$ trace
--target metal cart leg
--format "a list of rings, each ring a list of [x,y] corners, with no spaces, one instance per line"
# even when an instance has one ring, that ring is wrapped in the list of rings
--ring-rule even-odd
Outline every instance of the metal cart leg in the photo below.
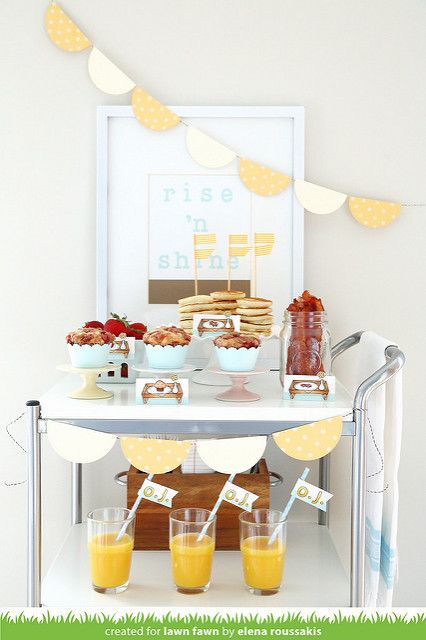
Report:
[[[28,538],[27,547],[27,607],[41,607],[41,436],[39,432],[40,402],[36,401],[28,401],[26,405],[27,453],[27,510],[28,514],[27,533]]]
[[[82,522],[82,464],[78,463],[71,463],[71,524],[74,525]]]
[[[351,511],[351,565],[350,604],[354,607],[363,607],[365,603],[365,518],[366,496],[366,465],[365,442],[365,411],[357,409],[354,417],[355,425],[355,433],[352,446],[352,488]]]
[[[326,491],[329,491],[330,485],[330,454],[328,454],[319,460],[319,484],[320,488]],[[318,524],[320,525],[329,526],[329,507],[327,504],[327,511],[318,510]]]

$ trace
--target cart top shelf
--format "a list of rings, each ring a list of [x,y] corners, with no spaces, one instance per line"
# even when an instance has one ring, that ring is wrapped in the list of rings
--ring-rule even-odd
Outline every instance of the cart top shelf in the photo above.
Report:
[[[100,400],[77,400],[66,397],[79,383],[79,376],[69,375],[40,398],[42,418],[66,422],[101,431],[120,434],[151,434],[234,435],[267,435],[280,430],[338,415],[344,416],[344,435],[353,435],[353,399],[341,384],[337,383],[335,399],[331,401],[318,400],[306,402],[284,400],[277,372],[271,371],[256,378],[248,387],[261,395],[260,401],[246,403],[221,402],[214,397],[224,388],[191,383],[189,405],[136,405],[134,384],[101,385],[114,393],[112,398]]]

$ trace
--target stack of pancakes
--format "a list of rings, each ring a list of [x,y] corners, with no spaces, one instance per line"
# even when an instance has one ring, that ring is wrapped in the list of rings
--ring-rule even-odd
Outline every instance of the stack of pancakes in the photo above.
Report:
[[[245,298],[240,300],[235,313],[240,316],[240,330],[244,333],[252,333],[264,335],[271,335],[273,321],[272,308],[272,301],[261,298]]]
[[[234,315],[240,315],[241,319],[240,331],[244,333],[252,333],[266,335],[270,335],[273,321],[272,310],[272,301],[259,298],[246,298],[244,292],[228,290],[213,292],[209,295],[197,295],[178,300],[179,306],[180,327],[191,333],[193,329],[193,314]]]

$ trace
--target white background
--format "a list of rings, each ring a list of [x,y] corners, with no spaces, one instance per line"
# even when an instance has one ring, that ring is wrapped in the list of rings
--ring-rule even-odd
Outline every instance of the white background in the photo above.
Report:
[[[323,0],[173,0],[122,0],[64,0],[63,5],[96,40],[97,45],[132,77],[166,104],[304,105],[306,109],[306,179],[355,195],[425,202],[425,96],[424,77],[426,5],[423,0]],[[95,117],[97,104],[128,104],[128,97],[107,98],[93,86],[86,72],[87,52],[69,55],[52,46],[42,28],[47,0],[2,0],[0,10],[2,98],[0,104],[1,291],[2,381],[0,387],[2,424],[20,412],[25,399],[36,397],[62,375],[54,367],[66,357],[63,338],[67,331],[95,314]],[[400,480],[400,577],[394,604],[419,606],[425,603],[424,543],[425,511],[408,499],[409,488],[423,481],[426,440],[419,381],[424,376],[425,330],[425,289],[424,246],[426,231],[426,208],[406,209],[396,224],[380,230],[367,230],[356,223],[345,209],[329,216],[306,215],[305,284],[327,302],[335,341],[360,328],[373,329],[400,343],[408,357],[405,373],[405,420]],[[25,487],[5,488],[2,481],[24,478],[24,456],[0,430],[0,497],[2,513],[0,548],[0,602],[5,605],[24,604],[25,530]],[[69,515],[69,467],[46,447],[44,544],[46,562],[50,561],[65,531]],[[85,508],[116,500],[123,494],[114,490],[111,475],[125,464],[117,449],[102,462],[88,466]],[[270,465],[276,469],[284,458],[278,451]],[[347,473],[349,458],[335,453]],[[296,515],[306,517],[308,507],[302,504]],[[295,473],[285,462],[288,483]],[[22,425],[13,431],[22,438]]]

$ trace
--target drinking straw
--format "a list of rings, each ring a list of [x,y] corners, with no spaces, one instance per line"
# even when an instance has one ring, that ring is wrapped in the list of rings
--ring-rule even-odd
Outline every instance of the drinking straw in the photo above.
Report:
[[[275,540],[278,534],[281,527],[284,523],[295,500],[297,496],[291,495],[287,503],[282,512],[278,523],[276,527],[270,537],[268,541],[268,545],[271,545]],[[300,477],[301,480],[305,480],[309,473],[310,469],[306,467]]]
[[[209,525],[213,520],[223,500],[225,487],[227,483],[225,483],[213,508],[210,515],[207,520],[203,528],[198,536],[196,541],[199,542],[205,534],[207,530]],[[233,482],[236,474],[231,474],[226,482]]]
[[[143,497],[142,490],[142,486],[139,491],[136,499],[131,509],[127,518],[123,524],[117,536],[116,541],[117,542],[122,538],[126,531],[128,525],[130,521],[135,514],[140,503]],[[155,474],[149,474],[145,480],[151,481]]]

